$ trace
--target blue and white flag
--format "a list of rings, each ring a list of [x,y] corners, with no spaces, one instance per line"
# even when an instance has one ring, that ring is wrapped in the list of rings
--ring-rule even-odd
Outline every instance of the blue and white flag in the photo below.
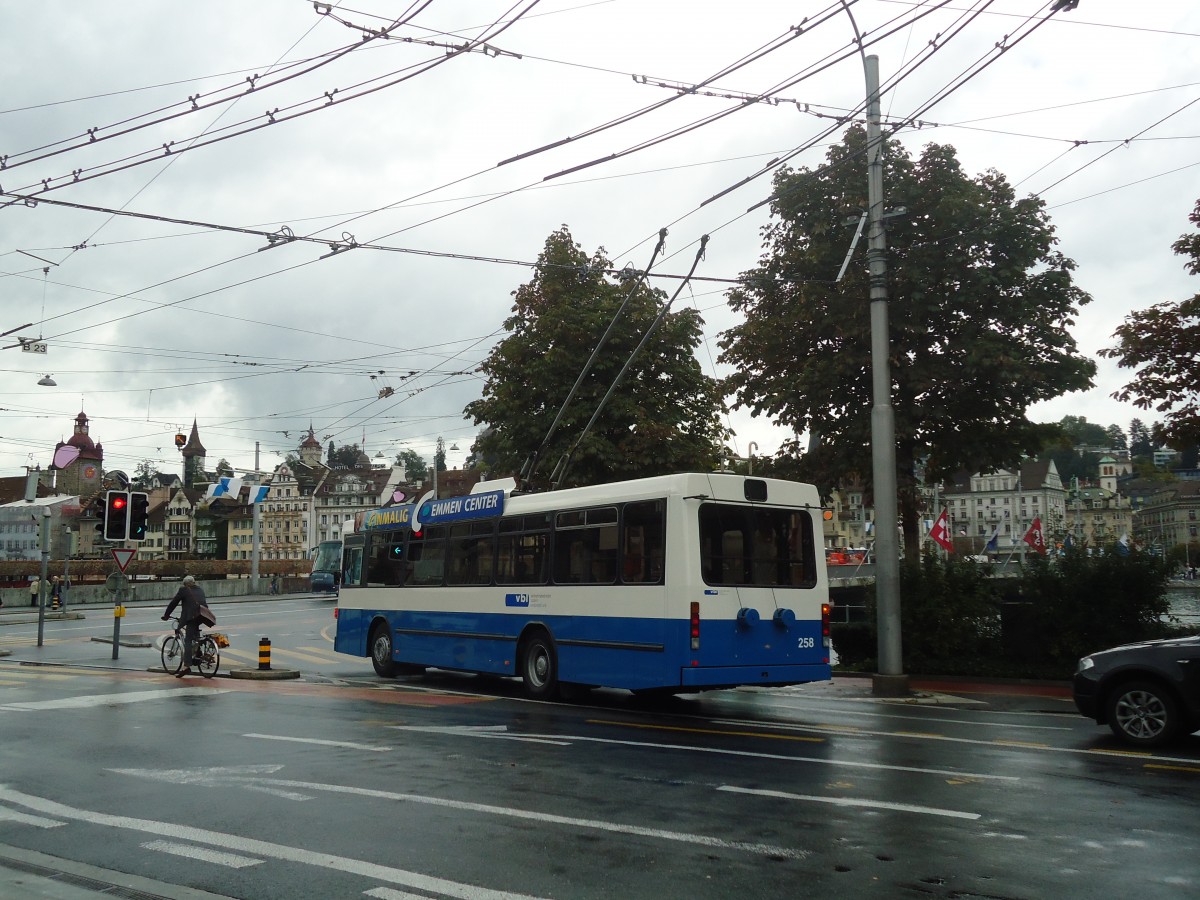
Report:
[[[250,487],[249,497],[247,502],[250,504],[260,503],[266,499],[268,495],[270,486],[268,485],[255,485]]]
[[[998,551],[998,537],[1001,527],[999,523],[997,523],[992,532],[985,546],[984,550],[988,552],[994,552]]]
[[[235,477],[220,477],[216,483],[210,486],[206,495],[207,499],[226,498],[236,498],[240,492],[242,486],[243,480]]]
[[[1116,545],[1116,551],[1119,555],[1126,556],[1130,555],[1130,540],[1128,532],[1124,532]]]

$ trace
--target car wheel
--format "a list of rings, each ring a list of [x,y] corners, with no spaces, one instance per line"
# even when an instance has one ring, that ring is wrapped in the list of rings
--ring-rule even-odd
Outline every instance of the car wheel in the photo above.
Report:
[[[1107,720],[1114,735],[1128,742],[1143,747],[1159,746],[1172,740],[1179,732],[1182,722],[1177,703],[1169,691],[1160,685],[1152,682],[1132,681],[1120,685],[1112,691],[1108,701]]]
[[[369,644],[374,671],[381,677],[394,677],[396,673],[396,664],[393,658],[392,642],[389,627],[383,623],[379,623],[372,628]]]

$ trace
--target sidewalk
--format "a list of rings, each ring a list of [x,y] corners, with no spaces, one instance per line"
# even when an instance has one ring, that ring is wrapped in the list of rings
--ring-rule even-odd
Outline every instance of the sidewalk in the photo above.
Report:
[[[97,900],[101,898],[130,897],[160,898],[164,900],[231,900],[224,896],[102,868],[0,843],[0,896],[7,900]]]

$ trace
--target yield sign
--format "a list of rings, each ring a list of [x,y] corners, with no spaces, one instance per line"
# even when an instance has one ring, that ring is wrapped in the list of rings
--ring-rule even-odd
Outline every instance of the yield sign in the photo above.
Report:
[[[124,573],[126,568],[136,552],[136,549],[112,548],[111,552],[121,572]]]

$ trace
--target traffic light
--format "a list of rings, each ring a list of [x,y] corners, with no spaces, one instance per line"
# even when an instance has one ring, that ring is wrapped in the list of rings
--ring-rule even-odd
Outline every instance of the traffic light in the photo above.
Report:
[[[145,492],[131,492],[129,504],[129,518],[128,539],[132,541],[145,541],[148,524],[149,497]]]
[[[110,490],[106,492],[104,522],[104,538],[109,541],[123,541],[128,538],[129,530],[130,496],[129,491],[120,491]]]
[[[96,535],[94,541],[104,540],[106,505],[106,498],[101,495],[97,495],[90,504],[88,516],[96,519],[95,526]]]

